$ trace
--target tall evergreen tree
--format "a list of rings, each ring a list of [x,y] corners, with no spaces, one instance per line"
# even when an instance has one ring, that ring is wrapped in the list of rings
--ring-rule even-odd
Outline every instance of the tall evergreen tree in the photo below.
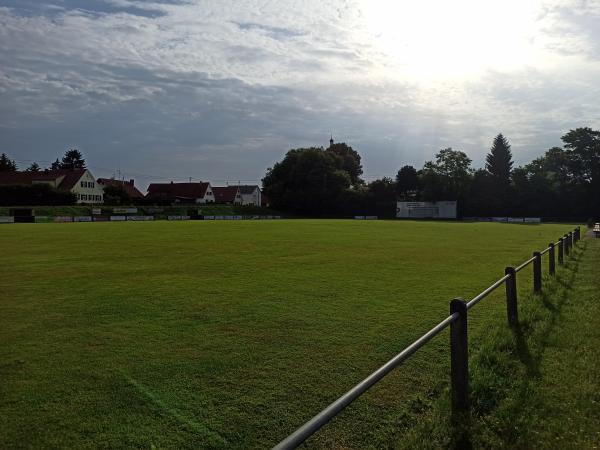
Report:
[[[80,169],[86,169],[85,162],[80,151],[76,149],[71,149],[67,151],[62,159],[61,165],[61,169],[73,170]]]
[[[10,159],[4,152],[0,157],[0,172],[16,172],[17,170],[17,166],[15,162],[16,161],[10,160]]]
[[[511,149],[507,139],[500,133],[495,138],[489,154],[486,157],[486,171],[502,184],[507,185],[510,183],[510,178],[513,165]]]

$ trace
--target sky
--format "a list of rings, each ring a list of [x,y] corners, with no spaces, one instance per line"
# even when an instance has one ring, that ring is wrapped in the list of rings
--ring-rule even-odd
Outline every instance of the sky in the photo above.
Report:
[[[149,182],[204,180],[220,186],[226,183],[259,183],[266,170],[293,148],[328,145],[331,134],[336,142],[346,142],[361,154],[365,180],[394,175],[405,163],[420,167],[443,147],[465,151],[480,168],[495,135],[501,132],[510,140],[516,165],[525,164],[560,142],[561,135],[579,126],[600,127],[600,1],[490,0],[117,0],[0,0],[0,152],[5,152],[24,169],[34,160],[45,166],[71,148],[80,149],[95,176],[115,176],[133,180],[144,189]]]

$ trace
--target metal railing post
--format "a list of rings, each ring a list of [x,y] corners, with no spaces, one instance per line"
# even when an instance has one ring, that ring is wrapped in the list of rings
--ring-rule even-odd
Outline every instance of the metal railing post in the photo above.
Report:
[[[469,384],[468,361],[468,336],[467,313],[467,305],[465,301],[457,297],[450,302],[450,314],[458,313],[458,319],[451,324],[450,338],[451,356],[451,379],[452,411],[453,415],[459,414],[468,411],[469,407]]]
[[[558,264],[562,266],[564,262],[564,239],[561,237],[558,242]]]
[[[549,253],[548,251],[549,259],[549,274],[552,276],[556,275],[555,274],[555,247],[554,243],[550,243],[549,246]]]
[[[573,232],[569,232],[568,234],[569,248],[570,252],[573,248]]]
[[[509,278],[505,281],[506,291],[507,313],[507,318],[509,327],[515,329],[518,325],[518,314],[517,295],[516,276],[516,272],[514,267],[505,267],[505,275],[509,275]]]
[[[568,234],[565,234],[563,239],[564,247],[564,252],[565,256],[569,256],[570,251],[569,247],[569,243]]]
[[[542,288],[542,281],[541,260],[541,256],[540,252],[534,252],[533,254],[534,258],[533,265],[534,290],[535,293],[539,293]]]

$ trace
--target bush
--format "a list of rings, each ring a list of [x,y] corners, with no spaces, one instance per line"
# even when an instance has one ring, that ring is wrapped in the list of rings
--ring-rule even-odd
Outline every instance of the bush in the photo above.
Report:
[[[68,192],[55,189],[45,184],[35,184],[30,186],[26,185],[10,185],[0,186],[0,205],[5,206],[45,205],[70,205],[75,204],[77,199],[75,194]]]

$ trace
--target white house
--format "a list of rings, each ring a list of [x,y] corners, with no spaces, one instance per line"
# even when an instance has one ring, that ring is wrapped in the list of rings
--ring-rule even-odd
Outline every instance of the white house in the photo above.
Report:
[[[257,206],[261,206],[261,191],[259,186],[255,185],[239,185],[239,192],[241,196],[242,205]]]
[[[70,170],[65,169],[56,171],[40,172],[24,172],[2,173],[0,176],[0,184],[7,185],[23,185],[46,184],[56,189],[71,192],[77,196],[77,203],[82,204],[98,204],[103,203],[103,187],[96,183],[95,178],[88,169],[78,169]]]

